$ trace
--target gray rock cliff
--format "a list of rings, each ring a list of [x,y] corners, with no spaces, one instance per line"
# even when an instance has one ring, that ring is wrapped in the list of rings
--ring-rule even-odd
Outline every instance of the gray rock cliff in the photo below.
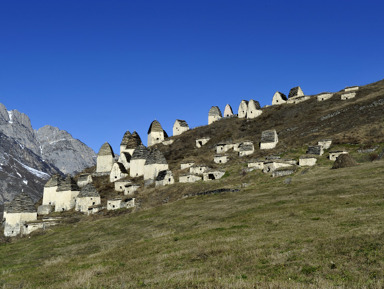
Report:
[[[96,162],[96,155],[94,151],[79,140],[73,138],[71,134],[63,130],[47,125],[36,131],[36,135],[39,145],[41,157],[46,161],[53,164],[65,174],[71,174],[82,171],[85,168],[94,166]]]
[[[96,155],[94,151],[79,140],[75,139],[67,132],[51,126],[45,126],[36,131],[31,127],[31,122],[28,116],[16,110],[8,111],[4,105],[0,103],[0,204],[13,199],[13,197],[23,191],[30,195],[35,202],[42,196],[43,190],[43,186],[52,174],[72,174],[83,170],[96,164]]]

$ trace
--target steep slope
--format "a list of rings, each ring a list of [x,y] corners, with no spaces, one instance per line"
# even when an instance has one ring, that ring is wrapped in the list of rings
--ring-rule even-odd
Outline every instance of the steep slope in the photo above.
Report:
[[[49,176],[60,172],[56,167],[42,160],[40,156],[36,155],[33,151],[21,145],[11,138],[8,137],[0,132],[0,203],[11,200],[13,196],[23,191],[27,192],[36,202],[42,195],[42,189]]]
[[[187,159],[195,159],[208,164],[213,163],[214,148],[217,143],[228,142],[240,142],[244,140],[249,140],[254,142],[256,149],[254,154],[246,158],[255,158],[273,154],[285,154],[294,148],[304,148],[309,145],[315,145],[320,139],[331,138],[335,144],[344,143],[369,145],[373,143],[384,142],[384,80],[361,87],[357,92],[356,98],[348,100],[340,100],[342,91],[338,92],[329,100],[318,102],[315,96],[304,102],[297,104],[286,104],[264,107],[260,116],[254,119],[223,118],[209,125],[189,130],[180,135],[171,138],[175,140],[172,145],[166,146],[160,144],[156,145],[164,154],[170,165],[171,169],[179,169],[180,162]],[[263,130],[276,129],[280,140],[275,150],[261,150],[257,148]],[[210,141],[201,148],[196,148],[195,140],[203,137],[210,137]]]
[[[36,136],[39,144],[41,157],[46,161],[53,164],[65,174],[70,173],[70,174],[81,171],[85,168],[95,165],[96,155],[94,151],[79,140],[73,138],[71,134],[63,130],[47,125],[36,131]]]
[[[68,173],[72,174],[91,166],[95,165],[96,155],[94,151],[79,140],[75,139],[67,132],[51,126],[46,126],[36,131],[32,128],[30,120],[28,116],[16,110],[8,111],[4,105],[0,103],[0,137],[1,135],[0,150],[1,165],[0,168],[0,203],[11,200],[13,196],[23,190],[29,193],[36,200],[42,196],[43,186],[49,176],[54,173]]]
[[[36,139],[35,134],[28,116],[16,110],[8,111],[4,105],[0,103],[0,131],[9,137],[28,148],[36,154],[39,154],[39,148]]]
[[[0,266],[4,271],[0,283],[7,288],[216,288],[382,288],[384,284],[384,265],[382,259],[384,252],[384,242],[382,226],[384,201],[382,197],[384,162],[378,161],[335,171],[330,169],[331,162],[314,168],[307,172],[294,175],[290,184],[285,184],[281,178],[273,178],[254,170],[240,179],[250,185],[240,191],[186,198],[173,203],[129,214],[115,212],[104,218],[98,216],[86,217],[78,222],[51,228],[44,233],[0,245]]]

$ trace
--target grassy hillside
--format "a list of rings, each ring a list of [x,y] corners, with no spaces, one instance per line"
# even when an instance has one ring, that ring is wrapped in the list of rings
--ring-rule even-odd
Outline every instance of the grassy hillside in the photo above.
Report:
[[[365,162],[356,167],[331,170],[329,163],[311,169],[299,170],[288,183],[287,178],[273,178],[254,171],[241,176],[241,181],[250,185],[237,192],[187,198],[155,208],[118,216],[84,218],[76,223],[53,228],[47,232],[0,245],[0,285],[4,288],[234,288],[309,288],[345,286],[352,288],[376,288],[384,286],[384,236],[382,225],[384,216],[383,179],[384,161]]]
[[[164,154],[176,178],[181,174],[180,163],[190,160],[225,171],[225,176],[219,180],[189,184],[177,184],[159,188],[152,186],[141,188],[135,195],[138,207],[132,210],[105,211],[89,217],[73,212],[55,213],[67,219],[65,224],[26,237],[0,241],[0,288],[229,288],[330,288],[337,287],[360,288],[380,288],[384,286],[384,235],[382,227],[384,216],[383,173],[384,135],[384,80],[360,88],[355,99],[341,102],[339,92],[329,100],[318,103],[315,98],[296,105],[292,104],[264,108],[261,116],[252,120],[232,118],[219,120],[211,125],[195,128],[175,137],[172,146],[156,145]],[[345,149],[360,164],[356,167],[332,170],[332,162],[327,159],[327,153],[318,159],[317,167],[300,169],[291,177],[273,178],[258,171],[247,171],[247,162],[252,159],[272,155],[296,159],[306,152],[308,145],[313,145],[323,138],[333,138],[332,150]],[[256,152],[250,156],[239,158],[235,152],[229,152],[230,162],[219,165],[214,163],[215,145],[222,142],[240,142],[244,140],[254,141]],[[280,141],[275,149],[266,151],[257,149],[262,130],[277,129]],[[117,195],[107,177],[97,177],[93,181],[101,193],[103,203]],[[236,189],[240,191],[190,197],[186,196],[221,188]],[[195,147],[195,140],[201,137],[211,137],[210,141],[200,149]],[[375,148],[374,152],[358,152],[368,148]]]

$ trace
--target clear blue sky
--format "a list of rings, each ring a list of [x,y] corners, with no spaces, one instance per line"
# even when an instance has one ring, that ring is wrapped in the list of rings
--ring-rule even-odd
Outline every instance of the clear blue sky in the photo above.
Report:
[[[384,1],[353,1],[349,0],[317,1],[293,1],[159,0],[116,1],[112,0],[45,0],[0,0],[0,101],[9,109],[16,109],[29,115],[35,129],[48,124],[64,129],[96,150],[107,140],[117,150],[124,132],[137,130],[145,143],[147,129],[155,118],[171,136],[174,119],[184,119],[193,127],[206,124],[209,108],[215,104],[223,110],[228,102],[236,112],[241,99],[256,99],[263,105],[269,104],[275,91],[288,93],[290,88],[300,84],[305,94],[315,94],[324,91],[337,91],[349,85],[363,85],[383,78],[384,58]]]

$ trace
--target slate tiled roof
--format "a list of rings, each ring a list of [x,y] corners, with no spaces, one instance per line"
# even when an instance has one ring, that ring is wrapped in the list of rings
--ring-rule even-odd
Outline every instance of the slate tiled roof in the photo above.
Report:
[[[36,209],[34,205],[33,201],[30,196],[27,193],[23,192],[18,195],[9,203],[5,206],[5,212],[10,213],[15,213],[32,212],[36,212]]]
[[[181,120],[177,119],[176,122],[182,127],[188,127],[189,129],[189,127],[186,121],[185,120]]]
[[[95,187],[91,182],[90,184],[88,184],[82,188],[78,196],[78,198],[89,197],[100,197],[100,196]]]
[[[44,187],[54,187],[59,186],[62,179],[60,175],[56,174],[52,176],[47,182]]]
[[[167,162],[163,154],[158,149],[154,149],[152,150],[151,150],[146,160],[145,165],[154,164],[167,164]]]
[[[127,149],[134,149],[138,147],[138,146],[142,144],[142,143],[141,139],[139,135],[135,130],[130,136],[127,141],[126,146]]]
[[[151,124],[149,128],[148,133],[149,135],[152,132],[162,132],[163,130],[161,124],[156,120],[154,120]]]
[[[101,147],[99,151],[98,156],[107,156],[112,155],[110,156],[115,157],[114,153],[112,148],[108,142],[104,143]]]
[[[131,161],[137,159],[146,159],[148,157],[149,151],[145,146],[141,144],[135,149],[132,155]]]
[[[126,131],[123,137],[120,145],[127,145],[128,143],[129,138],[131,137],[131,133],[128,131],[130,130]]]
[[[65,179],[62,181],[61,182],[57,190],[58,192],[63,191],[78,191],[79,189],[79,188],[73,178],[69,175],[67,175]]]
[[[209,111],[209,116],[218,116],[222,117],[221,111],[220,110],[218,106],[212,106],[210,110]]]
[[[290,90],[288,98],[294,98],[292,97],[302,96],[303,94],[303,92],[301,88],[299,87],[301,86],[296,86],[298,87],[295,87]]]

